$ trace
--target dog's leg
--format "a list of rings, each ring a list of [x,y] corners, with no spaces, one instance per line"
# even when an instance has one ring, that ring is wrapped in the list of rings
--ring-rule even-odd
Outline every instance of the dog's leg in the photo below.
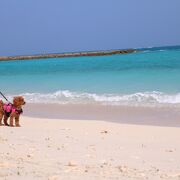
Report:
[[[13,120],[14,116],[12,115],[10,115],[10,126],[13,127],[14,125],[13,124]]]
[[[9,126],[9,124],[7,122],[8,118],[5,114],[4,117],[4,125]]]
[[[4,114],[0,113],[0,126],[2,126],[2,123],[3,115]]]
[[[20,127],[19,120],[19,116],[17,117],[15,117],[15,123],[16,127]]]

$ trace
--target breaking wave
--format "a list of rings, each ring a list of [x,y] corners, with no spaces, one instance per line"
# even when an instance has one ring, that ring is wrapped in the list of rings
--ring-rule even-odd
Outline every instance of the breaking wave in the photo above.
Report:
[[[105,105],[119,105],[138,106],[154,106],[158,105],[163,106],[180,106],[180,93],[174,94],[167,94],[160,92],[155,91],[149,92],[142,92],[131,94],[125,94],[127,95],[119,94],[100,94],[90,93],[72,92],[68,90],[64,90],[60,91],[56,91],[58,92],[44,94],[38,93],[27,93],[19,94],[26,98],[24,99],[29,103],[49,103],[66,104],[70,103],[71,104],[93,104],[93,103]],[[10,95],[7,97],[11,100],[14,95]]]

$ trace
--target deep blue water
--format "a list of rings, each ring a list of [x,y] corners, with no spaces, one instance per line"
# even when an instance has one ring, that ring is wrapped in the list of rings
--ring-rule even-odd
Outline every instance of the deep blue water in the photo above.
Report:
[[[8,95],[31,93],[26,95],[29,101],[33,102],[46,101],[47,102],[52,101],[60,103],[63,102],[69,102],[88,101],[121,103],[128,102],[136,102],[140,103],[144,102],[163,103],[180,103],[180,46],[168,47],[143,49],[143,51],[137,53],[120,55],[89,57],[62,58],[38,60],[18,61],[8,61],[0,62],[0,85],[1,91]]]

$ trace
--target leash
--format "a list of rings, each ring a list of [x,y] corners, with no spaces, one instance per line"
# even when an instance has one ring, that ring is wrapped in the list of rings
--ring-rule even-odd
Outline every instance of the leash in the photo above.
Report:
[[[9,101],[0,90],[0,93],[4,98],[8,103]]]

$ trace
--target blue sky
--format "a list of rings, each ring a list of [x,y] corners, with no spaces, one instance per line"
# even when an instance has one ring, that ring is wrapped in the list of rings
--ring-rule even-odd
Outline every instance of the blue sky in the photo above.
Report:
[[[125,48],[157,46],[172,45],[176,45],[180,44],[180,0],[151,0],[147,1],[143,0],[31,0],[27,1],[23,0],[0,0],[0,55],[20,55],[29,54],[52,53],[78,51],[95,50],[120,49]]]

